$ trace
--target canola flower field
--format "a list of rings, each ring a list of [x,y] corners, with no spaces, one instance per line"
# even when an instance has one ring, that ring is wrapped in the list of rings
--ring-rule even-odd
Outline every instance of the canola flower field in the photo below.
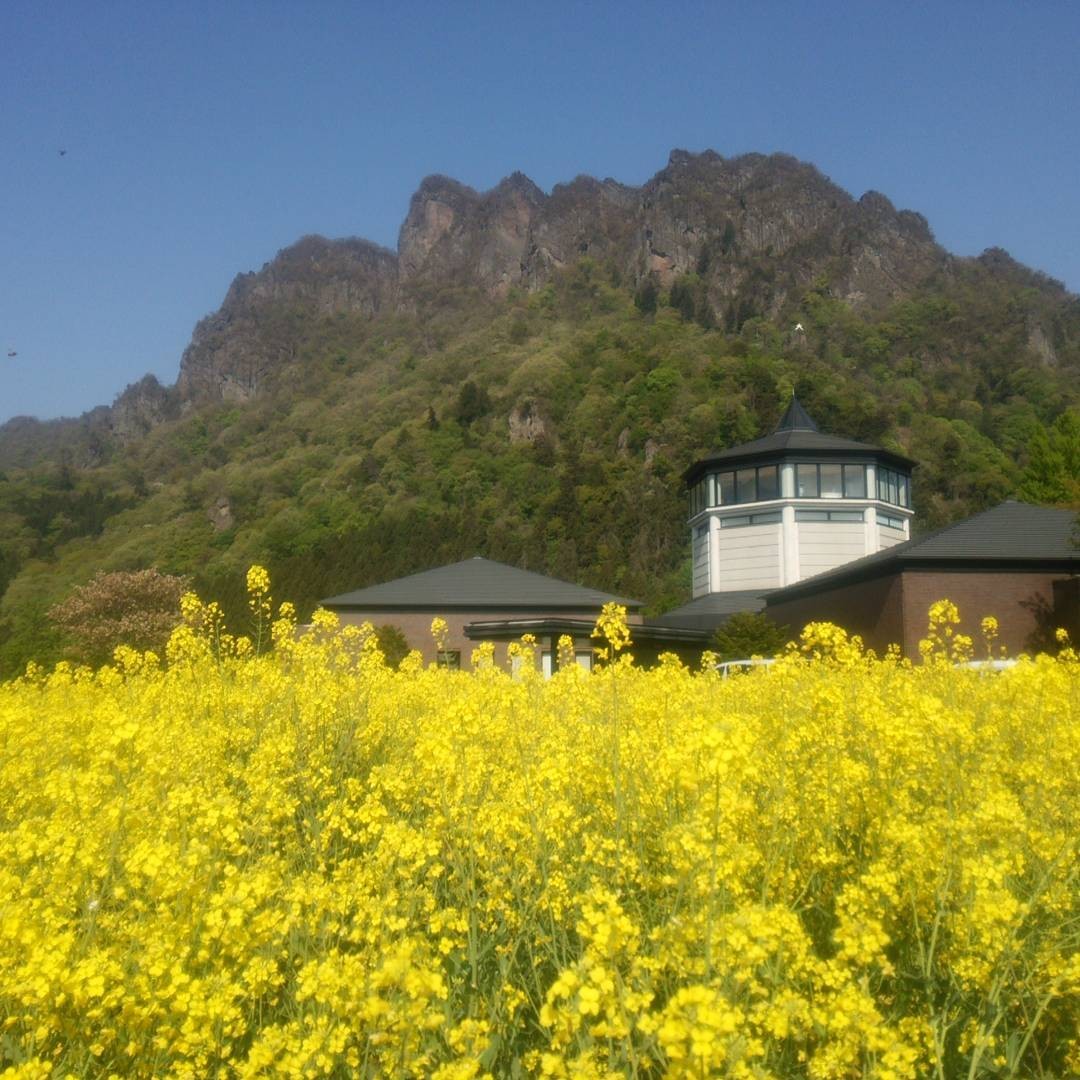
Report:
[[[359,1077],[1059,1077],[1080,1075],[1080,660],[1070,648],[992,676],[952,665],[971,646],[952,634],[955,610],[939,603],[922,664],[868,657],[836,627],[816,625],[771,669],[729,679],[670,660],[651,672],[634,667],[617,612],[602,619],[613,662],[589,674],[570,664],[549,680],[500,672],[482,646],[472,673],[425,668],[415,654],[391,672],[363,629],[339,631],[325,613],[299,638],[287,604],[271,626],[266,576],[253,570],[249,582],[259,629],[250,640],[226,635],[217,609],[190,596],[164,658],[120,648],[115,664],[96,672],[63,666],[0,685],[0,1076]]]

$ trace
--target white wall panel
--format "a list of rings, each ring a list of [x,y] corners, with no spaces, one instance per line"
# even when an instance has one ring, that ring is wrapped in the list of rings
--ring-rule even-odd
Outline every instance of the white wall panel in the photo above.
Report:
[[[861,557],[865,554],[865,532],[863,522],[833,522],[798,522],[799,565],[801,578],[809,577]]]
[[[779,587],[780,581],[780,568],[782,555],[781,538],[781,525],[777,524],[754,525],[720,530],[718,536],[718,557],[719,581],[714,584],[714,591],[728,591],[746,589]]]
[[[693,566],[692,587],[694,599],[710,592],[709,529],[705,528],[700,535],[695,535],[693,542]]]
[[[877,525],[879,550],[893,546],[906,540],[904,534],[899,530],[880,525]]]

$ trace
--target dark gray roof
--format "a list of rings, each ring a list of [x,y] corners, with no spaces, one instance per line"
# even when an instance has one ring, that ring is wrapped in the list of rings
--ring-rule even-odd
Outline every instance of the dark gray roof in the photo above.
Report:
[[[443,610],[518,610],[525,609],[598,611],[605,602],[617,602],[634,611],[642,606],[640,601],[623,598],[477,556],[476,557],[329,598],[320,603],[328,608]]]
[[[1038,568],[1042,566],[1080,574],[1080,547],[1075,546],[1074,538],[1080,537],[1076,511],[1041,506],[1010,500],[972,517],[926,535],[869,555],[767,594],[767,603],[779,602],[856,580],[880,576],[902,569]]]
[[[787,455],[813,455],[829,458],[855,456],[878,459],[907,471],[916,463],[901,455],[867,443],[822,433],[798,400],[794,398],[773,433],[760,439],[734,446],[697,461],[684,472],[684,480],[688,485],[694,483],[707,470],[718,466],[745,463],[753,459],[774,459]]]
[[[787,409],[777,425],[775,432],[789,430],[799,430],[815,432],[819,431],[818,426],[798,400],[793,394],[792,399]]]
[[[760,612],[765,606],[763,590],[740,590],[713,593],[697,598],[682,606],[647,620],[647,624],[688,629],[712,630],[723,624],[733,614],[740,612]]]

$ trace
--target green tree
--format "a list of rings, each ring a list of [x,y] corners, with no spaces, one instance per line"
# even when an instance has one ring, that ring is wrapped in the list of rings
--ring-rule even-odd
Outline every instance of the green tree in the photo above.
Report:
[[[739,612],[734,614],[714,633],[712,647],[722,660],[748,659],[754,656],[771,657],[781,651],[789,639],[789,628],[778,624],[763,614],[752,612]]]
[[[376,640],[387,664],[392,668],[396,670],[404,658],[408,655],[410,648],[402,629],[390,623],[376,627],[375,632]]]
[[[489,395],[485,388],[476,384],[470,379],[465,382],[460,389],[456,405],[455,416],[459,422],[464,428],[488,414],[491,409],[491,403]]]
[[[1049,429],[1041,427],[1035,429],[1029,445],[1028,462],[1020,481],[1019,492],[1023,498],[1038,503],[1043,503],[1080,506],[1080,411],[1068,410],[1061,414]]]
[[[655,281],[651,275],[643,280],[634,294],[634,304],[641,313],[648,315],[655,314],[658,305],[659,291]]]

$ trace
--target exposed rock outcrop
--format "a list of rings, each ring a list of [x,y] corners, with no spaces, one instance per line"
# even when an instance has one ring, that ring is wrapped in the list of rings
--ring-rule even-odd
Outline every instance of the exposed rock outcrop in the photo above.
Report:
[[[148,374],[137,382],[127,387],[117,398],[108,412],[108,426],[113,438],[125,444],[140,438],[157,425],[179,414],[178,396],[174,389],[164,387],[154,375]]]
[[[510,443],[534,443],[541,439],[554,442],[549,423],[541,413],[538,403],[530,398],[519,403],[511,411],[508,420]]]
[[[239,274],[234,280],[219,311],[198,322],[192,340],[181,360],[177,389],[182,402],[201,399],[248,400],[258,392],[271,373],[296,359],[296,341],[289,319],[298,312],[323,317],[344,312],[371,316],[394,306],[397,294],[397,258],[394,253],[362,239],[329,240],[311,235],[281,252],[258,272]]]

